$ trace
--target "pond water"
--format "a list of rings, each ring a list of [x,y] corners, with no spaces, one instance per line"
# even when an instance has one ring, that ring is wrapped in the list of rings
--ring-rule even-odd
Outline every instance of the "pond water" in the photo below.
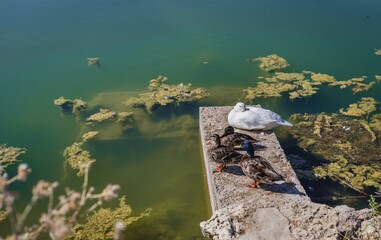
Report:
[[[377,0],[332,0],[328,1],[302,0],[182,1],[91,0],[61,1],[33,0],[0,1],[0,132],[0,143],[26,148],[29,152],[21,157],[34,169],[29,181],[13,187],[20,192],[19,207],[28,202],[31,188],[39,178],[51,181],[59,179],[61,185],[79,189],[80,181],[70,169],[64,170],[62,153],[64,148],[79,140],[86,126],[72,115],[63,114],[52,102],[60,96],[85,99],[92,106],[102,106],[119,111],[124,110],[122,103],[129,97],[146,90],[149,80],[160,75],[168,76],[170,84],[191,83],[196,87],[204,87],[212,94],[206,101],[193,105],[174,115],[164,112],[153,117],[141,112],[143,132],[121,130],[102,125],[103,135],[85,145],[97,161],[91,173],[90,183],[100,190],[109,182],[122,185],[120,196],[125,194],[136,215],[148,207],[153,208],[152,215],[129,228],[126,235],[131,239],[202,239],[198,224],[209,217],[209,204],[203,172],[197,115],[199,105],[234,105],[238,100],[244,101],[242,89],[256,85],[259,76],[265,76],[256,63],[246,62],[246,59],[275,53],[287,59],[293,71],[309,70],[333,75],[342,80],[365,75],[370,82],[376,74],[381,75],[381,57],[374,54],[374,49],[381,48],[381,2]],[[367,92],[353,95],[351,91],[322,87],[319,93],[307,99],[291,101],[286,97],[254,101],[281,114],[286,118],[296,112],[335,112],[364,96],[371,96],[381,102],[379,84]],[[337,191],[346,191],[325,181],[313,186],[321,194]],[[86,57],[101,57],[101,67],[87,66]],[[281,139],[288,154],[297,152],[289,140]],[[0,228],[2,236],[9,231],[4,223]],[[38,216],[37,211],[32,213],[32,218]]]

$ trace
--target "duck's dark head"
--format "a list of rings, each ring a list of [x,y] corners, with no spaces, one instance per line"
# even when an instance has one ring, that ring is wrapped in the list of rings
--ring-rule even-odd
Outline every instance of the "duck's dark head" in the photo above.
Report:
[[[217,134],[212,134],[210,137],[211,139],[214,143],[216,147],[219,147],[221,144],[220,136]]]
[[[223,136],[229,135],[234,133],[234,128],[231,126],[227,126],[224,130],[220,136],[221,137],[225,137]]]
[[[253,157],[254,157],[254,149],[253,144],[249,141],[244,141],[241,145],[241,146],[246,152],[248,156]]]

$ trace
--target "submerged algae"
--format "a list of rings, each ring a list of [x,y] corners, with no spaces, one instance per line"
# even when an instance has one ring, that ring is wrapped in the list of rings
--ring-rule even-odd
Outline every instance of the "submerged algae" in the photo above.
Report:
[[[87,58],[88,64],[89,66],[94,65],[98,65],[99,67],[100,63],[100,58],[98,57],[89,57]]]
[[[88,141],[92,139],[97,135],[98,135],[99,132],[97,131],[90,131],[86,133],[82,136],[83,141]]]
[[[376,116],[370,125],[365,120],[349,119],[344,116],[337,114],[293,114],[290,119],[294,124],[294,128],[290,129],[291,133],[296,139],[300,147],[310,152],[314,155],[330,162],[329,164],[317,167],[314,170],[317,175],[321,177],[329,176],[336,180],[344,181],[359,189],[371,186],[381,190],[381,160],[381,133],[381,117]]]
[[[82,224],[76,224],[73,228],[74,236],[69,239],[73,239],[77,240],[84,239],[92,239],[96,240],[107,239],[112,239],[114,235],[114,227],[117,222],[122,222],[125,227],[136,221],[142,218],[150,215],[151,209],[148,209],[143,213],[139,216],[135,217],[130,217],[132,212],[132,208],[127,204],[123,196],[119,201],[119,207],[115,209],[111,210],[110,208],[102,208],[96,211],[91,215],[87,217],[86,222]]]
[[[281,57],[276,54],[272,54],[267,56],[251,59],[249,59],[247,60],[252,62],[255,61],[259,61],[260,63],[259,67],[263,70],[267,72],[283,69],[289,66],[289,64],[285,59]]]
[[[25,149],[14,147],[7,146],[6,144],[1,144],[0,147],[0,171],[5,168],[9,165],[15,163],[19,161],[17,158],[21,155],[25,153],[26,151]]]
[[[192,89],[190,83],[186,84],[181,83],[177,85],[169,84],[165,82],[169,79],[163,76],[159,76],[155,79],[151,79],[148,88],[149,92],[139,94],[139,97],[132,97],[123,103],[127,106],[137,107],[144,108],[150,112],[152,112],[156,107],[169,105],[173,105],[177,106],[183,103],[189,102],[193,102],[204,98],[209,95],[205,89],[201,88]]]
[[[295,73],[275,72],[269,77],[264,78],[268,83],[261,81],[258,82],[256,87],[249,87],[243,90],[247,100],[251,101],[259,97],[267,98],[268,97],[280,97],[285,92],[289,92],[289,98],[292,100],[296,98],[311,96],[317,93],[318,87],[315,86],[324,84],[330,86],[338,86],[342,89],[352,86],[352,92],[355,94],[361,92],[367,91],[373,87],[376,83],[376,81],[368,83],[364,83],[366,76],[355,78],[345,81],[337,81],[335,77],[331,75],[304,70],[302,73]],[[271,64],[277,62],[273,58],[268,56],[263,58],[249,59],[249,61],[262,61],[259,67],[267,71],[272,71]],[[259,79],[263,79],[263,77],[258,77]]]
[[[117,114],[117,118],[116,122],[121,123],[123,124],[128,122],[134,119],[134,115],[133,112],[118,112]]]
[[[80,167],[84,164],[86,164],[92,161],[96,161],[93,159],[91,159],[91,155],[89,151],[82,149],[81,147],[84,142],[78,142],[80,143],[75,142],[64,150],[63,155],[65,157],[66,161],[73,169],[78,170],[79,170],[77,174],[79,176],[83,175],[84,173],[84,168]]]
[[[108,119],[114,118],[116,116],[116,112],[101,108],[98,113],[93,114],[85,120],[90,121],[95,121],[100,122],[104,121]]]
[[[361,165],[349,163],[347,159],[342,156],[338,156],[337,161],[326,165],[314,168],[314,173],[319,177],[329,177],[333,179],[338,180],[344,183],[349,183],[353,187],[360,190],[364,190],[365,187],[373,187],[377,189],[377,191],[381,191],[381,164],[363,164]]]
[[[62,107],[60,108],[64,111],[68,111],[77,114],[84,111],[88,108],[88,104],[84,101],[81,99],[77,99],[71,100],[73,99],[67,99],[62,96],[57,99],[54,100],[54,104],[57,106]]]
[[[346,111],[342,108],[339,110],[341,114],[348,116],[356,117],[360,117],[369,116],[372,112],[376,111],[376,105],[377,103],[375,99],[371,97],[365,97],[360,99],[362,100],[356,103],[350,104]]]

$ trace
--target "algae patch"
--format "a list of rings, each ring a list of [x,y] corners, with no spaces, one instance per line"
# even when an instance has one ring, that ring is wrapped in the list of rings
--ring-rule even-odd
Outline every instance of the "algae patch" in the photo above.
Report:
[[[247,60],[251,62],[258,61],[260,62],[259,67],[263,70],[267,72],[269,72],[277,70],[286,68],[289,66],[290,66],[286,59],[285,59],[281,57],[276,54],[272,54],[267,56]]]
[[[295,125],[290,131],[293,136],[297,140],[300,147],[320,158],[328,161],[330,163],[314,168],[315,174],[320,177],[330,177],[335,180],[343,181],[357,188],[362,190],[367,187],[373,187],[380,191],[381,189],[381,126],[381,116],[376,113],[369,124],[366,120],[351,119],[339,114],[295,114],[290,117],[290,121]]]
[[[376,111],[376,105],[377,103],[375,99],[370,97],[364,97],[360,101],[356,103],[350,104],[346,111],[342,108],[340,109],[340,113],[347,116],[358,117],[362,117],[367,116],[375,111]]]
[[[174,106],[178,106],[184,103],[188,103],[196,101],[204,98],[209,95],[205,89],[201,88],[192,89],[190,83],[186,84],[181,83],[177,85],[167,83],[168,78],[161,76],[159,76],[155,79],[150,80],[148,88],[149,92],[139,94],[139,97],[130,97],[127,101],[123,103],[127,106],[131,106],[137,108],[143,108],[151,112],[158,107],[171,105]]]
[[[98,113],[93,114],[85,120],[92,121],[101,122],[107,120],[107,119],[111,119],[115,117],[116,116],[116,112],[106,109],[101,108]]]
[[[268,72],[270,76],[267,77],[258,77],[260,80],[255,87],[249,87],[243,90],[247,100],[251,101],[259,97],[265,98],[272,97],[280,97],[284,93],[289,93],[289,98],[292,100],[299,98],[307,97],[316,94],[319,89],[318,85],[324,85],[332,87],[335,86],[339,86],[341,90],[351,86],[352,94],[367,91],[376,85],[376,80],[365,84],[366,76],[358,77],[343,81],[338,81],[334,76],[322,73],[316,73],[311,71],[305,70],[300,73],[272,72],[289,66],[286,60],[274,54],[261,58],[250,59],[247,61],[260,61],[261,63],[259,67]],[[378,82],[381,77],[376,76]],[[265,78],[265,82],[261,79]]]
[[[78,114],[85,111],[88,107],[88,104],[84,101],[81,99],[67,99],[62,96],[54,100],[54,104],[57,106],[61,107],[61,110],[65,112],[71,112],[77,114]]]

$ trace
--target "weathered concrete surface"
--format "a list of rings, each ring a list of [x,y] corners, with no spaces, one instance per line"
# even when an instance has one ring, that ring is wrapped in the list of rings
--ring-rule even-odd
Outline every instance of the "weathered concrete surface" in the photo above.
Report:
[[[201,230],[204,236],[214,239],[248,239],[252,240],[295,239],[340,239],[345,235],[357,231],[357,235],[372,236],[376,237],[367,239],[381,239],[381,235],[377,235],[377,231],[381,232],[380,218],[376,226],[369,224],[369,210],[356,211],[346,206],[341,206],[334,208],[311,202],[297,178],[280,145],[274,133],[270,131],[265,132],[255,131],[257,132],[240,131],[252,136],[261,142],[257,143],[264,146],[266,150],[255,153],[267,159],[277,171],[286,176],[288,181],[292,181],[295,185],[284,183],[275,183],[270,185],[262,184],[260,189],[254,189],[246,187],[252,180],[245,176],[238,165],[228,166],[225,172],[213,174],[212,171],[218,164],[209,160],[207,152],[211,144],[209,137],[212,133],[221,132],[227,125],[227,115],[232,107],[200,107],[200,129],[211,204],[213,215],[209,220],[200,223]]]

